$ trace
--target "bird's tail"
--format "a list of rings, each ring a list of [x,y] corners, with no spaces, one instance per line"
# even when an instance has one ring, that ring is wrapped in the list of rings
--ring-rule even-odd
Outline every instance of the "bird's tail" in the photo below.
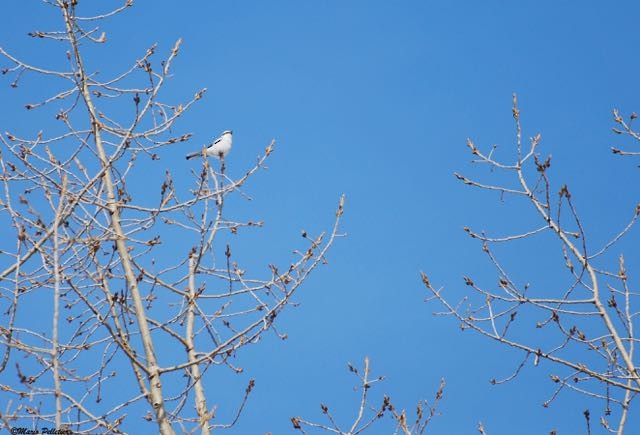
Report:
[[[186,159],[188,160],[192,158],[196,157],[203,154],[202,153],[201,151],[197,152],[193,152],[189,154],[186,155]]]

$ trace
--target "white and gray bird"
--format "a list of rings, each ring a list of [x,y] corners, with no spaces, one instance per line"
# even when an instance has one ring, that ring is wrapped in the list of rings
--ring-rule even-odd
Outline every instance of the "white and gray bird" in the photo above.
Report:
[[[218,157],[216,158],[224,159],[231,149],[232,143],[232,130],[227,130],[222,133],[222,135],[206,148],[205,152],[207,156]],[[196,157],[204,155],[202,151],[197,151],[186,155],[186,160]]]

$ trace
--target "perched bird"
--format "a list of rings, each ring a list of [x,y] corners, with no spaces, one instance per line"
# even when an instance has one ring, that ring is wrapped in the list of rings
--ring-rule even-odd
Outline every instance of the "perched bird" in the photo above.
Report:
[[[228,130],[223,132],[221,136],[215,140],[212,144],[207,147],[205,151],[206,155],[224,159],[229,152],[231,148],[232,144],[232,130]],[[202,156],[202,151],[197,151],[186,155],[187,160],[195,157]]]

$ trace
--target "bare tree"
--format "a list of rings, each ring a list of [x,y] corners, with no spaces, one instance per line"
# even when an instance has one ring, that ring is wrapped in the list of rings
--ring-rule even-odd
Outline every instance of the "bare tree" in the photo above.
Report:
[[[275,147],[272,141],[253,166],[238,176],[229,176],[223,161],[219,168],[203,157],[201,166],[188,174],[174,174],[162,166],[162,159],[184,153],[176,148],[190,140],[192,133],[174,134],[174,124],[190,107],[203,98],[206,89],[197,90],[187,101],[171,102],[162,97],[181,40],[158,62],[155,45],[113,78],[102,78],[86,61],[86,54],[107,40],[98,26],[102,20],[115,17],[133,5],[131,0],[111,12],[89,16],[80,14],[78,0],[45,0],[44,5],[60,14],[60,31],[34,31],[29,35],[57,48],[66,46],[66,70],[51,69],[0,47],[7,66],[1,71],[19,89],[27,76],[39,79],[39,90],[57,89],[26,106],[29,114],[56,117],[29,135],[8,132],[1,136],[0,178],[2,185],[0,222],[4,228],[0,256],[0,298],[3,316],[0,324],[2,419],[5,428],[54,426],[82,433],[120,433],[140,424],[140,418],[156,423],[160,433],[202,431],[234,425],[255,383],[250,381],[243,396],[207,390],[206,373],[217,365],[241,372],[234,360],[242,347],[258,342],[267,330],[284,337],[275,327],[275,320],[313,270],[326,261],[326,254],[338,234],[344,199],[340,200],[332,230],[313,237],[303,233],[304,245],[285,266],[271,265],[268,270],[249,275],[234,258],[232,246],[237,233],[263,223],[231,217],[224,207],[230,199],[248,197],[241,189],[265,163]],[[213,400],[238,409],[231,421],[218,421]],[[42,314],[34,317],[35,306]]]
[[[440,385],[431,404],[425,400],[419,401],[415,409],[415,415],[407,415],[406,409],[399,410],[393,405],[390,397],[385,394],[378,405],[372,405],[369,398],[369,391],[375,384],[384,380],[384,376],[371,377],[369,360],[367,356],[361,370],[348,363],[349,371],[359,378],[359,386],[353,389],[360,392],[360,400],[353,421],[345,425],[338,423],[327,405],[321,403],[320,407],[327,423],[314,422],[298,416],[290,418],[294,428],[305,435],[309,429],[318,432],[333,433],[343,435],[357,435],[374,429],[379,433],[382,425],[379,421],[386,415],[390,415],[393,422],[393,434],[415,435],[424,434],[428,425],[434,417],[438,415],[437,408],[443,396],[445,381],[441,380]]]
[[[550,380],[557,386],[544,405],[549,406],[562,390],[572,390],[582,395],[602,400],[600,424],[611,433],[623,434],[628,418],[632,401],[640,389],[639,361],[635,353],[638,294],[631,285],[620,243],[631,231],[640,214],[640,205],[630,205],[627,223],[611,233],[610,240],[594,249],[579,216],[576,200],[567,185],[556,185],[551,180],[551,157],[542,157],[539,153],[541,142],[540,133],[523,144],[519,108],[514,94],[512,111],[516,129],[515,159],[509,163],[499,160],[496,146],[484,152],[469,139],[467,145],[474,158],[473,163],[487,165],[498,182],[484,182],[459,174],[455,174],[463,183],[498,195],[503,199],[522,200],[539,220],[539,226],[522,229],[521,233],[496,236],[465,228],[470,237],[479,241],[495,271],[497,284],[481,284],[471,277],[463,277],[470,293],[457,302],[442,289],[436,288],[423,272],[422,279],[432,296],[446,308],[443,314],[454,316],[464,329],[470,329],[521,352],[523,358],[512,375],[503,380],[492,380],[496,384],[513,380],[529,361],[536,367],[542,360],[551,364]],[[564,271],[564,277],[549,288],[529,263],[513,273],[518,257],[515,250],[529,249],[539,257],[557,255],[559,268]],[[627,122],[614,110],[614,120],[620,127],[613,130],[640,142],[640,137],[631,126],[637,115],[632,114]],[[587,408],[584,413],[587,434],[593,428],[591,413]],[[640,153],[613,148],[613,152],[622,155],[636,155]],[[504,245],[513,247],[510,252]]]

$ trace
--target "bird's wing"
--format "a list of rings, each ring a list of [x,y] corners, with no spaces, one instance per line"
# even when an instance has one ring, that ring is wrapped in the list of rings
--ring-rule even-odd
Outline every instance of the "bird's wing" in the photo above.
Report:
[[[218,143],[222,140],[222,137],[220,137],[214,141],[212,145],[214,145]]]

